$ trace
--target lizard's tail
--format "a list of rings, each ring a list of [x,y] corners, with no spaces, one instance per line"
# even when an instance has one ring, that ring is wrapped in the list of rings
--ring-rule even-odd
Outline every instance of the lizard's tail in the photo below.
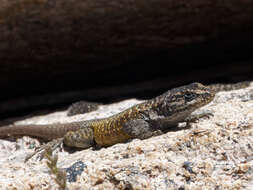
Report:
[[[24,135],[38,137],[43,139],[50,140],[62,137],[69,131],[74,131],[79,129],[80,127],[80,122],[72,122],[74,123],[59,124],[39,125],[13,125],[0,127],[0,138],[4,138],[10,136],[19,136]]]

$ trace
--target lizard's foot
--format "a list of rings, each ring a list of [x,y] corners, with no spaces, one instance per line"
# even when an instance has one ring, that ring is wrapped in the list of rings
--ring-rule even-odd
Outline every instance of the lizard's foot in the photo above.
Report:
[[[63,138],[59,138],[57,139],[56,139],[40,146],[36,151],[35,149],[35,152],[29,155],[25,158],[25,162],[26,162],[30,159],[35,155],[40,152],[41,152],[39,156],[40,161],[43,158],[46,151],[46,149],[50,148],[53,151],[58,147],[63,145]]]

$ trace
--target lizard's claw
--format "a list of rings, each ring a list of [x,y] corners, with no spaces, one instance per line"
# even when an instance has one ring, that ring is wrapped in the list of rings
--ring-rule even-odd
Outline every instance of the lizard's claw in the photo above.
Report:
[[[39,156],[39,158],[41,161],[44,156],[46,151],[45,150],[49,148],[53,150],[51,151],[53,151],[58,147],[63,145],[63,138],[59,138],[57,139],[56,139],[45,144],[44,144],[41,146],[36,150],[35,151],[35,152],[29,155],[25,158],[25,162],[26,162],[30,159],[35,155],[40,152],[41,152]]]

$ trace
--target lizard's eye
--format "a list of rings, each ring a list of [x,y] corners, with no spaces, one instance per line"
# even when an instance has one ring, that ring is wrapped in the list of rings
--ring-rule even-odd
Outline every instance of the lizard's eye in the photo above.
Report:
[[[186,93],[185,93],[184,97],[186,101],[190,101],[194,99],[196,96],[195,94],[188,92]]]

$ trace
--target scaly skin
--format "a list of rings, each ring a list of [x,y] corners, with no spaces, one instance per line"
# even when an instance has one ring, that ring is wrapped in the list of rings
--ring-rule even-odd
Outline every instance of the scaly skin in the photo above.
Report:
[[[60,138],[68,146],[84,148],[88,148],[96,144],[100,146],[109,146],[118,143],[125,142],[130,139],[135,138],[144,139],[160,133],[172,126],[174,126],[179,122],[185,121],[186,118],[194,111],[212,101],[215,95],[213,91],[199,83],[193,83],[188,85],[172,89],[157,97],[134,106],[120,113],[107,118],[62,124],[42,125],[30,125],[12,126],[0,127],[0,136],[1,138],[12,135],[26,135],[40,137],[49,140]]]

